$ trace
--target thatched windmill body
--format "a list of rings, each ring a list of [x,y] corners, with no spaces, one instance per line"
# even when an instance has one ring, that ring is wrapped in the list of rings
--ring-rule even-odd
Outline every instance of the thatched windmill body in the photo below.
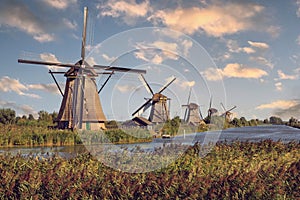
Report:
[[[148,92],[152,93],[152,98],[148,98],[145,103],[136,110],[132,115],[132,116],[136,116],[144,112],[150,107],[151,107],[150,115],[148,119],[148,120],[154,124],[162,123],[166,121],[170,118],[169,115],[169,111],[167,103],[170,99],[161,93],[173,82],[174,82],[176,78],[175,77],[170,81],[156,93],[154,93],[147,81],[145,79],[143,75],[141,73],[141,80],[146,88]]]
[[[198,125],[199,125],[202,120],[202,114],[201,114],[199,105],[195,103],[190,103],[191,91],[191,89],[188,98],[188,100],[186,105],[182,105],[182,107],[186,107],[185,113],[184,116],[184,121],[189,124],[197,126]]]
[[[60,108],[58,116],[56,120],[58,129],[67,129],[94,130],[105,129],[105,124],[106,118],[103,112],[102,106],[100,101],[99,94],[110,77],[116,72],[146,73],[146,70],[141,70],[109,66],[97,65],[90,66],[85,60],[86,33],[88,9],[85,6],[84,11],[84,17],[81,52],[81,59],[75,64],[70,64],[51,62],[38,61],[19,59],[18,62],[22,63],[55,66],[69,68],[68,72],[52,72],[50,69],[49,72],[53,78],[63,98]],[[95,78],[100,74],[107,74],[107,72],[97,72],[97,70],[108,70],[110,75],[98,92]],[[63,74],[66,78],[65,89],[63,93],[53,74]]]

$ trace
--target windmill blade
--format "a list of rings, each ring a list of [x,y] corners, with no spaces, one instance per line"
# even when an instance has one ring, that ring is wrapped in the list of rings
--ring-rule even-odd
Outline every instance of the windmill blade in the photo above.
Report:
[[[53,62],[42,61],[26,60],[22,59],[18,59],[18,63],[30,64],[43,65],[55,66],[62,67],[69,67],[69,68],[73,67],[77,68],[81,66],[74,64],[63,63]]]
[[[225,112],[229,112],[236,108],[236,106],[233,106],[232,108]]]
[[[209,109],[211,109],[212,103],[212,95],[210,99]]]
[[[172,83],[176,80],[176,77],[173,77],[173,79],[163,87],[162,87],[158,93],[160,94],[161,93]]]
[[[111,72],[107,79],[106,80],[98,91],[98,95],[99,94],[107,83],[114,73],[115,72]]]
[[[203,116],[199,105],[199,113],[202,120],[203,120]]]
[[[188,99],[187,104],[188,106],[190,102],[190,100],[192,88],[190,88]]]
[[[110,71],[125,72],[133,73],[146,74],[146,70],[141,70],[129,68],[118,67],[112,66],[97,65],[93,65],[94,68],[97,69],[109,70]]]
[[[81,54],[82,62],[84,65],[85,58],[85,54],[86,38],[86,34],[87,24],[88,8],[86,7],[84,7],[84,17],[83,28],[82,39],[82,43]]]
[[[224,111],[226,112],[226,108],[224,107],[223,103],[220,103]]]
[[[184,117],[184,121],[187,121],[187,115],[189,107],[191,92],[192,88],[190,88],[189,94],[187,102],[186,106],[187,104],[187,107],[185,111]]]
[[[150,102],[153,100],[151,99],[150,99],[147,101],[135,111],[132,115],[133,116],[134,116],[142,109],[146,106],[147,106],[147,109],[150,105],[149,106],[147,105],[151,103]],[[145,110],[144,109],[144,111],[145,111]]]
[[[145,79],[143,75],[141,73],[140,75],[140,79],[144,86],[146,87],[147,91],[153,95],[154,95],[154,93],[147,81]]]

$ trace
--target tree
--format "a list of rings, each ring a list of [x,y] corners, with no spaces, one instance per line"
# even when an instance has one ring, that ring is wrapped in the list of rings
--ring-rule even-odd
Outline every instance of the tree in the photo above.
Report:
[[[5,124],[11,124],[15,122],[16,112],[13,110],[9,108],[7,109],[2,108],[4,109],[0,109],[0,123]]]
[[[46,111],[40,111],[38,112],[39,118],[38,116],[38,121],[41,122],[48,123],[46,124],[52,123],[52,116]]]
[[[245,117],[241,117],[240,120],[241,125],[244,126],[248,126],[249,124]]]
[[[31,121],[34,120],[34,116],[31,114],[29,114],[28,119],[29,120]]]
[[[235,118],[229,123],[235,127],[241,127],[241,124],[240,119],[236,118]]]
[[[278,125],[282,125],[283,123],[282,119],[278,117],[274,116],[271,116],[270,119],[270,123],[273,124]]]

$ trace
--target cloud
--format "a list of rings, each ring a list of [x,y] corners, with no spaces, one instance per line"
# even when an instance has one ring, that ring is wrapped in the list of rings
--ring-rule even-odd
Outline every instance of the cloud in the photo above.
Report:
[[[102,54],[102,56],[104,59],[105,60],[110,63],[114,62],[117,58],[115,57],[110,57],[106,54]]]
[[[31,106],[27,105],[21,105],[17,104],[14,102],[12,102],[0,100],[0,106],[6,108],[10,108],[17,111],[18,113],[18,111],[22,112],[18,114],[22,115],[26,114],[27,115],[29,114],[33,114],[36,118],[37,114],[37,113]]]
[[[288,119],[292,117],[299,119],[300,113],[300,102],[298,99],[298,102],[294,105],[290,107],[286,108],[280,108],[276,109],[273,113],[278,116],[284,118]]]
[[[296,3],[297,7],[298,5],[297,12],[296,13],[299,18],[300,16],[300,0],[297,0]]]
[[[28,7],[23,4],[19,2],[9,0],[5,0],[0,3],[0,25],[8,26],[14,28],[16,28],[32,36],[36,40],[40,42],[49,42],[54,40],[54,36],[50,34],[46,33],[46,32],[43,27],[44,27],[44,22],[38,17],[33,14],[28,8]]]
[[[57,84],[52,83],[54,84],[33,84],[27,85],[27,88],[30,89],[39,90],[50,93],[55,94],[60,94],[58,89],[56,85]]]
[[[229,77],[242,78],[256,78],[254,79],[260,78],[267,75],[267,72],[258,68],[250,68],[244,67],[240,64],[236,63],[229,63],[231,64],[227,64],[225,68],[224,68],[222,72],[223,76]]]
[[[216,68],[210,68],[206,69],[204,72],[200,73],[209,81],[218,81],[223,79],[222,69]]]
[[[116,89],[123,93],[126,93],[130,91],[132,91],[137,87],[130,85],[118,85],[117,84]]]
[[[282,91],[282,83],[280,82],[276,82],[278,83],[275,83],[276,90],[278,91]]]
[[[43,61],[50,62],[60,63],[60,62],[56,57],[54,54],[50,53],[43,53],[39,55],[41,60]],[[62,68],[61,67],[53,66],[47,66],[48,69],[54,71],[60,71],[58,70]]]
[[[0,91],[5,92],[14,92],[21,96],[27,96],[33,98],[41,98],[40,96],[35,94],[29,93],[25,93],[25,91],[28,91],[28,87],[25,85],[19,82],[19,80],[15,79],[11,79],[10,77],[6,76],[5,76],[0,79]]]
[[[65,18],[62,19],[64,25],[73,30],[76,30],[78,25],[77,24],[75,21],[71,22],[71,21]]]
[[[256,25],[258,22],[254,20],[259,14],[263,13],[264,7],[260,5],[252,3],[247,3],[229,2],[224,4],[223,2],[214,1],[215,3],[201,8],[197,7],[193,7],[185,8],[179,7],[175,9],[163,10],[158,10],[147,19],[152,22],[156,25],[163,24],[173,29],[178,30],[187,34],[193,34],[196,32],[205,32],[208,36],[220,37],[226,35],[234,34],[242,31],[255,29]]]
[[[299,34],[296,40],[297,44],[300,45],[300,36]]]
[[[278,75],[279,78],[277,79],[282,80],[295,80],[299,78],[299,72],[297,75],[296,71],[297,73],[297,69],[295,70],[294,70],[296,74],[292,75],[288,75],[286,74],[281,70],[279,70],[277,71]]]
[[[209,68],[203,72],[202,73],[208,81],[214,81],[223,80],[221,79],[225,77],[230,78],[239,78],[258,79],[264,76],[268,75],[269,74],[265,71],[258,68],[251,68],[245,67],[242,65],[238,63],[230,63],[229,65],[228,63],[224,69],[214,68]]]
[[[19,95],[22,96],[26,96],[28,97],[40,99],[41,98],[39,95],[31,93],[30,93],[25,92],[31,89],[44,91],[46,92],[55,94],[59,94],[59,92],[55,84],[31,84],[27,85],[20,83],[20,81],[16,79],[13,79],[7,76],[5,76],[0,79],[0,91],[5,92],[14,92]]]
[[[254,56],[250,57],[250,60],[254,61],[260,64],[268,67],[272,69],[274,68],[274,64],[270,61],[264,57],[260,56]]]
[[[189,88],[194,86],[195,85],[195,81],[190,81],[184,80],[177,78],[174,82],[174,84],[183,89]],[[167,79],[167,82],[171,81],[173,77],[171,77]]]
[[[142,60],[153,63],[158,64],[162,63],[165,59],[170,59],[177,60],[178,58],[178,45],[175,43],[170,43],[162,41],[156,41],[152,43],[137,43],[135,47],[137,49],[134,53],[135,57]],[[190,45],[187,41],[186,45],[186,51],[188,51],[187,49],[188,49],[191,44]]]
[[[269,47],[269,45],[265,43],[261,42],[257,42],[249,41],[247,42],[253,47],[255,47],[261,49],[268,49]]]
[[[118,17],[122,18],[125,23],[129,25],[131,25],[135,24],[137,19],[141,17],[145,17],[147,14],[151,9],[150,5],[149,0],[143,1],[142,3],[138,3],[134,0],[124,1],[112,0],[108,0],[106,4],[102,5],[103,4],[99,4],[97,7],[100,11],[100,15],[103,16],[108,16],[116,18]]]
[[[76,4],[77,2],[77,0],[43,0],[43,2],[52,7],[56,9],[63,10],[64,10],[70,6],[72,4]]]
[[[269,48],[269,45],[267,43],[259,42],[248,41],[249,47],[239,47],[237,41],[233,40],[228,40],[226,44],[227,47],[230,52],[238,53],[240,52],[244,52],[248,54],[252,54],[256,52],[257,52],[257,50],[261,50],[265,50]],[[254,49],[258,49],[256,50]]]
[[[274,101],[270,103],[264,104],[262,104],[256,107],[255,109],[259,110],[268,109],[288,109],[293,107],[299,104],[299,101],[297,100],[276,100],[278,101]]]

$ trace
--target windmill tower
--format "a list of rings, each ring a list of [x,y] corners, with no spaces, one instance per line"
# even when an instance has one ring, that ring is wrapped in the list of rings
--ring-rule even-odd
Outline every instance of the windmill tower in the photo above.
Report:
[[[153,123],[155,124],[162,123],[168,120],[169,118],[169,111],[167,107],[167,100],[171,100],[165,96],[166,95],[161,94],[171,83],[175,81],[175,77],[170,81],[156,93],[155,94],[141,73],[141,80],[146,88],[148,92],[152,94],[152,98],[146,99],[147,101],[135,111],[132,115],[133,116],[139,115],[141,110],[142,114],[144,112],[150,107],[151,107],[150,115],[148,120]]]
[[[81,59],[75,64],[70,64],[51,62],[38,61],[18,59],[19,63],[33,64],[55,66],[69,68],[68,72],[52,72],[50,69],[49,72],[54,80],[60,92],[63,97],[57,119],[55,120],[59,129],[65,129],[94,130],[105,129],[105,124],[106,118],[103,112],[102,106],[98,95],[111,76],[111,75],[117,72],[147,73],[143,70],[108,66],[96,65],[90,66],[85,60],[86,33],[88,10],[86,6],[84,9],[84,18],[82,38]],[[110,71],[110,75],[98,92],[95,78],[100,74],[107,74],[107,72],[98,72],[95,70],[105,70]],[[62,91],[53,74],[64,74],[66,81],[64,93]]]
[[[190,90],[187,103],[186,105],[182,105],[182,107],[186,107],[185,113],[184,116],[184,121],[189,124],[191,124],[195,126],[199,125],[202,120],[201,118],[202,118],[201,113],[199,109],[199,105],[195,103],[190,103],[191,92],[191,88]],[[201,117],[200,119],[200,115]]]
[[[237,107],[235,106],[234,106],[230,109],[226,110],[226,109],[223,104],[222,102],[221,105],[224,111],[225,112],[220,115],[221,117],[225,117],[225,120],[229,122],[231,121],[232,116],[232,112],[231,111]]]

